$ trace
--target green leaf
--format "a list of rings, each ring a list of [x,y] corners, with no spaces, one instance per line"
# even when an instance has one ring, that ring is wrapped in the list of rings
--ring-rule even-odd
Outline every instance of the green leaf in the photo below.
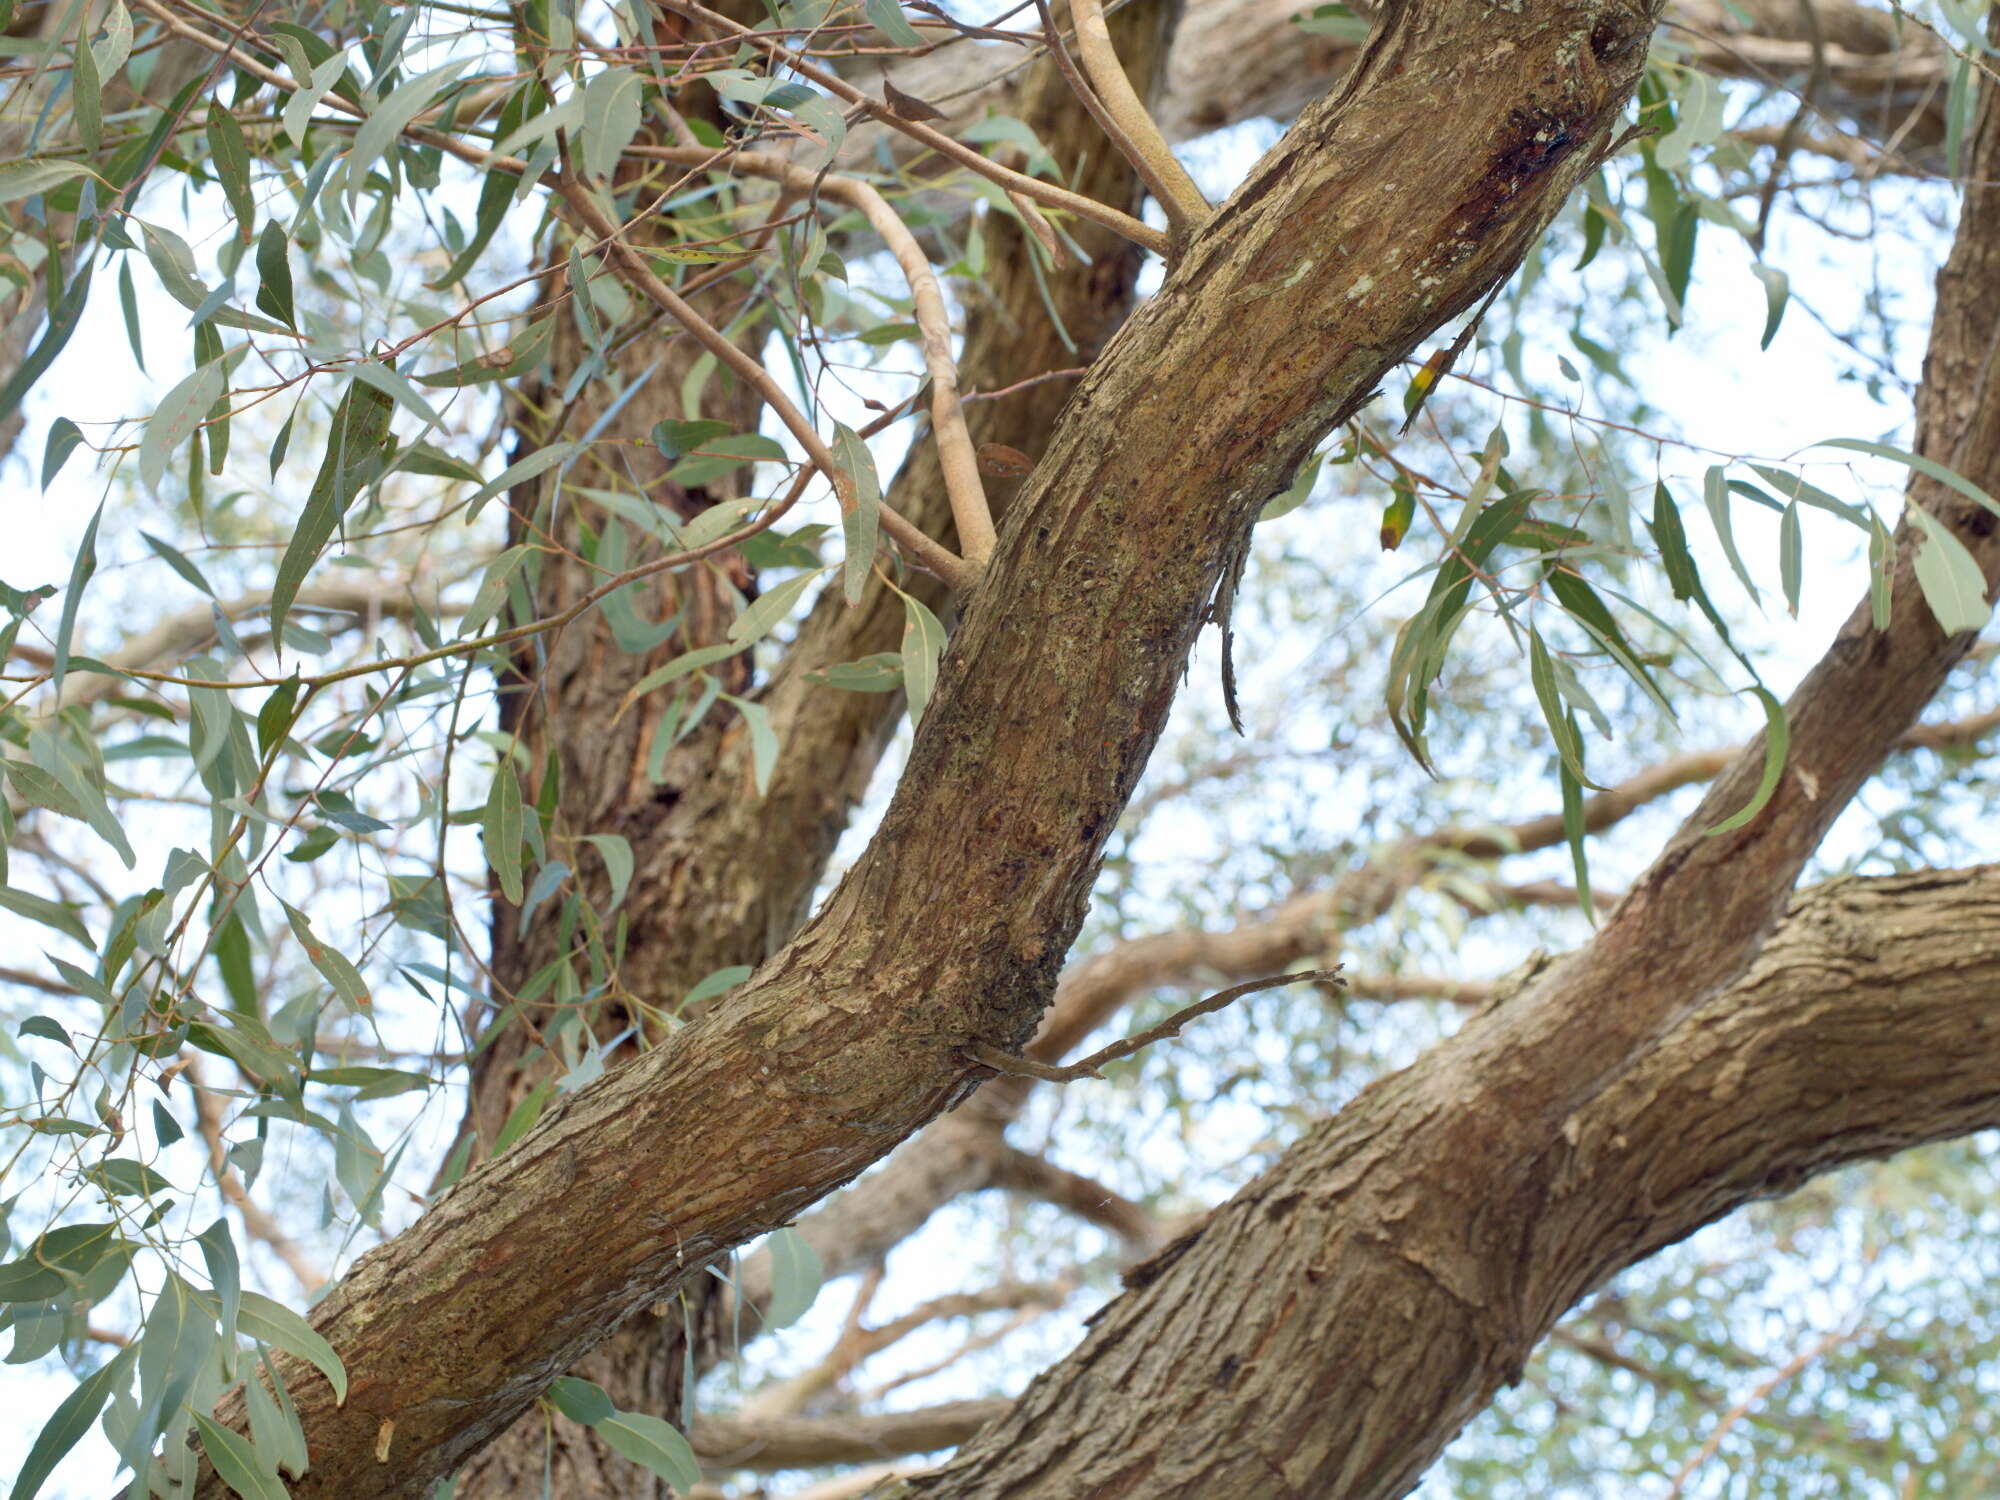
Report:
[[[921,602],[898,590],[904,606],[905,620],[901,650],[904,680],[911,718],[915,721],[920,719],[935,687],[945,640],[945,632],[938,618]]]
[[[1608,609],[1590,586],[1578,575],[1559,570],[1549,576],[1550,587],[1565,609],[1589,631],[1626,672],[1671,719],[1677,717],[1672,705],[1662,694],[1620,630]]]
[[[1290,484],[1264,504],[1258,515],[1259,524],[1287,514],[1299,508],[1310,498],[1325,456],[1317,451],[1297,468]]]
[[[587,835],[587,841],[597,848],[604,861],[611,883],[611,899],[606,912],[616,911],[625,898],[634,870],[634,858],[629,841],[622,836],[613,834]]]
[[[267,1468],[249,1439],[196,1410],[192,1414],[202,1448],[222,1482],[244,1500],[288,1500],[289,1491],[276,1475],[274,1466]]]
[[[1760,342],[1760,350],[1768,350],[1780,326],[1789,299],[1789,278],[1784,272],[1757,261],[1751,266],[1752,272],[1764,286],[1767,300],[1767,316]]]
[[[243,1334],[271,1347],[286,1352],[311,1364],[325,1376],[333,1391],[337,1405],[344,1403],[347,1392],[347,1376],[342,1363],[330,1344],[295,1312],[263,1295],[247,1289],[243,1291],[238,1325]]]
[[[289,327],[297,328],[293,287],[288,256],[288,237],[283,227],[274,219],[266,223],[259,237],[255,257],[260,283],[255,306]]]
[[[698,648],[675,658],[648,674],[630,688],[621,703],[616,717],[620,717],[640,698],[673,680],[741,653],[745,646],[725,641],[713,646]]]
[[[294,534],[281,559],[272,591],[270,607],[274,634],[280,631],[296,593],[361,490],[376,478],[386,454],[389,424],[394,404],[386,394],[365,382],[350,382],[335,412],[327,448]]]
[[[764,637],[786,619],[800,596],[825,569],[816,569],[789,578],[758,597],[732,624],[728,639],[740,649]]]
[[[295,720],[295,706],[300,690],[300,678],[295,674],[272,691],[258,710],[256,722],[259,751],[262,756],[269,757],[274,749],[289,735]]]
[[[644,77],[631,68],[607,68],[593,77],[583,90],[583,123],[580,152],[585,172],[590,176],[607,180],[613,177],[623,152],[631,143],[641,123],[641,98]]]
[[[299,1477],[307,1473],[309,1458],[303,1430],[282,1379],[271,1360],[268,1351],[259,1350],[258,1362],[270,1380],[269,1389],[252,1371],[244,1383],[246,1402],[253,1443],[260,1453],[269,1457],[280,1471]]]
[[[281,901],[294,934],[303,947],[310,962],[341,998],[356,1009],[365,1009],[370,1003],[370,995],[365,981],[352,962],[317,936],[304,912]]]
[[[1891,535],[1880,519],[1871,512],[1871,526],[1869,550],[1871,620],[1875,629],[1884,631],[1890,622],[1894,572],[1894,549]]]
[[[894,47],[919,47],[924,45],[924,39],[907,20],[896,0],[864,0],[864,13],[869,23],[881,31]]]
[[[1970,499],[1995,515],[2000,515],[2000,505],[1984,490],[1947,467],[1925,457],[1885,444],[1855,439],[1838,438],[1823,441],[1812,446],[1830,447],[1865,453],[1892,461],[1922,474]]]
[[[1922,534],[1914,562],[1915,575],[1926,600],[1941,629],[1948,635],[1984,628],[1991,614],[1987,582],[1976,559],[1949,527],[1911,500],[1906,507],[1906,516]]]
[[[79,45],[73,50],[72,97],[74,117],[79,137],[88,150],[95,152],[100,147],[102,128],[102,85],[95,57],[88,46]]]
[[[838,466],[832,479],[839,494],[845,550],[843,561],[843,593],[849,605],[858,605],[873,567],[877,547],[881,493],[879,476],[865,441],[851,428],[836,421],[832,451]]]
[[[1773,467],[1754,463],[1749,466],[1770,484],[1780,494],[1831,513],[1862,530],[1868,530],[1870,513],[1866,508],[1843,501],[1792,473]]]
[[[41,486],[44,491],[60,471],[77,446],[83,442],[83,436],[77,425],[66,417],[57,417],[52,423],[46,440],[41,475]]]
[[[88,931],[70,908],[35,894],[0,885],[0,907],[62,933],[87,948],[94,947]]]
[[[509,903],[518,906],[523,900],[522,842],[525,836],[523,802],[517,774],[511,757],[503,757],[496,767],[482,819],[483,837],[488,861],[498,877],[503,895]]]
[[[1529,635],[1531,683],[1564,767],[1580,784],[1591,785],[1584,773],[1584,747],[1573,716],[1564,705],[1551,659],[1541,635],[1531,627]]]
[[[1756,695],[1766,714],[1765,761],[1760,781],[1749,802],[1741,809],[1709,830],[1706,836],[1715,836],[1743,826],[1756,817],[1770,801],[1782,775],[1788,753],[1789,727],[1784,704],[1760,685],[1745,690]]]
[[[739,710],[750,733],[754,785],[760,797],[768,791],[770,776],[779,751],[778,742],[770,720],[769,711],[760,703],[725,694],[725,698]]]
[[[232,1376],[242,1287],[240,1265],[226,1219],[219,1218],[196,1238],[201,1248],[211,1285],[219,1304],[219,1324],[224,1351],[225,1375]]]
[[[591,1426],[615,1414],[616,1408],[606,1393],[594,1383],[574,1376],[561,1376],[551,1383],[546,1395],[551,1403],[569,1419],[585,1426]]]
[[[733,965],[716,970],[692,987],[681,1000],[679,1009],[684,1011],[719,995],[750,978],[754,971],[750,965]]]
[[[496,1136],[493,1151],[495,1156],[502,1155],[536,1123],[548,1099],[554,1091],[554,1081],[546,1081],[533,1087],[517,1104],[507,1117]]]
[[[156,1438],[178,1421],[180,1409],[213,1351],[216,1339],[215,1318],[202,1297],[179,1275],[169,1272],[152,1302],[137,1346],[141,1421],[134,1430],[130,1448],[119,1456],[129,1464],[150,1448]]]
[[[579,441],[564,441],[541,448],[507,468],[467,500],[467,520],[475,515],[487,500],[570,459],[585,446]]]
[[[1706,470],[1704,482],[1704,502],[1725,555],[1732,569],[1754,601],[1759,594],[1735,543],[1729,507],[1729,492],[1723,466],[1717,465]]]
[[[103,509],[102,500],[88,523],[82,537],[65,593],[53,654],[51,684],[58,697],[68,668],[75,626],[84,591],[95,572],[97,564],[95,544]]]
[[[1585,840],[1587,833],[1580,780],[1571,774],[1567,764],[1558,764],[1565,841],[1570,849],[1579,902],[1588,920],[1595,924],[1596,917],[1591,889]],[[1574,736],[1577,732],[1573,717],[1570,722],[1570,733]]]
[[[795,1228],[787,1226],[771,1233],[767,1246],[771,1261],[772,1293],[765,1311],[765,1326],[769,1329],[783,1328],[797,1321],[811,1307],[824,1281],[823,1265],[817,1253]]]
[[[1780,521],[1779,552],[1781,586],[1790,614],[1796,619],[1799,610],[1802,581],[1802,532],[1796,499],[1785,507]]]
[[[700,1482],[702,1472],[691,1446],[677,1430],[662,1419],[641,1413],[617,1411],[595,1423],[593,1429],[616,1453],[662,1476],[678,1488],[687,1490]]]
[[[296,145],[304,146],[310,117],[327,91],[340,79],[346,68],[345,51],[335,53],[315,65],[301,69],[299,65],[304,59],[303,51],[295,58],[289,59],[300,85],[283,108],[281,118],[284,131]]]
[[[426,72],[401,85],[374,107],[355,133],[346,168],[345,184],[350,200],[364,189],[368,171],[416,116],[428,108],[437,94],[473,64],[473,58],[463,57]]]
[[[656,423],[651,434],[652,440],[666,458],[671,461],[679,459],[708,441],[728,435],[733,429],[726,423],[710,420],[696,420],[684,421],[668,419]]]
[[[0,205],[42,193],[81,177],[90,177],[108,187],[113,186],[107,180],[82,163],[68,160],[29,158],[0,163]]]
[[[821,671],[807,674],[808,679],[842,691],[883,692],[900,689],[903,685],[903,669],[901,654],[894,652],[881,652],[850,662],[835,664]]]
[[[221,184],[231,212],[237,221],[237,236],[247,243],[251,237],[256,217],[256,202],[249,179],[250,151],[240,123],[218,101],[210,99],[205,120],[205,134],[210,150],[210,165]]]
[[[174,457],[192,437],[225,391],[226,379],[221,361],[211,361],[197,369],[171,389],[144,427],[139,447],[139,472],[147,491],[158,499],[160,485]]]
[[[32,1443],[9,1495],[9,1500],[32,1500],[57,1464],[91,1428],[112,1392],[128,1381],[139,1349],[129,1345],[96,1371],[84,1377],[57,1406]]]

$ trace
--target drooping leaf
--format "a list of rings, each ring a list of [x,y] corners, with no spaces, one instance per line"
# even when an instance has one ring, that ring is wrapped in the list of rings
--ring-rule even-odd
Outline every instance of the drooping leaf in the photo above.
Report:
[[[843,593],[849,605],[858,605],[874,563],[877,544],[881,498],[880,480],[870,450],[858,433],[844,424],[836,423],[832,451],[838,466],[833,479],[839,496],[845,547],[843,562]]]
[[[901,649],[904,683],[912,720],[920,720],[935,687],[946,636],[941,623],[922,602],[906,594],[901,594],[906,616]]]
[[[113,1391],[122,1388],[129,1379],[138,1354],[137,1346],[128,1346],[84,1379],[59,1403],[31,1445],[9,1495],[9,1500],[33,1500],[58,1463],[91,1428]]]
[[[1948,634],[1983,629],[1991,614],[1987,582],[1976,559],[1952,530],[1913,501],[1906,506],[1906,516],[1923,535],[1913,562],[1918,584],[1940,628]]]
[[[797,1321],[812,1306],[824,1281],[822,1261],[816,1251],[794,1228],[787,1226],[772,1233],[766,1243],[771,1263],[772,1292],[765,1313],[765,1327],[772,1329],[783,1328]]]
[[[572,1376],[561,1376],[551,1383],[547,1393],[548,1398],[568,1419],[590,1427],[615,1413],[616,1407],[602,1388],[587,1380]]]
[[[647,1414],[617,1411],[595,1423],[593,1429],[614,1451],[660,1475],[683,1491],[701,1482],[701,1467],[685,1437],[665,1420]]]
[[[249,1439],[196,1410],[192,1414],[202,1448],[222,1482],[244,1500],[288,1500],[289,1492],[275,1472],[275,1464],[267,1465]]]
[[[334,1393],[336,1404],[344,1404],[348,1387],[345,1369],[333,1347],[298,1314],[267,1297],[246,1289],[242,1293],[238,1327],[245,1335],[271,1347],[286,1352],[311,1364],[325,1376]]]
[[[296,593],[362,489],[377,477],[386,454],[390,418],[395,405],[385,393],[368,383],[354,381],[349,384],[335,412],[326,451],[293,536],[280,561],[270,603],[273,631],[280,631]]]
[[[1789,724],[1784,705],[1772,694],[1760,685],[1745,690],[1756,695],[1766,714],[1765,761],[1759,784],[1745,806],[1709,830],[1707,836],[1715,836],[1744,826],[1759,814],[1769,802],[1783,774],[1789,747]]]

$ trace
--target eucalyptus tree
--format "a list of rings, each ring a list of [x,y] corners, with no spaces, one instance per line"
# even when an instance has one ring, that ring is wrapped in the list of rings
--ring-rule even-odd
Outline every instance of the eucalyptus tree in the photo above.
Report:
[[[1992,871],[1930,871],[1791,891],[1830,827],[1894,754],[1977,743],[1985,718],[1920,721],[1984,626],[1997,568],[2000,139],[1985,8],[1676,8],[1618,0],[1508,12],[1446,0],[1277,12],[1072,4],[978,18],[923,6],[343,6],[308,15],[86,0],[17,17],[4,195],[21,339],[0,406],[45,405],[42,486],[109,475],[61,586],[9,584],[5,909],[63,947],[13,982],[57,996],[20,1020],[12,1258],[0,1270],[18,1360],[64,1351],[80,1374],[32,1448],[20,1495],[96,1423],[142,1489],[247,1494],[649,1494],[730,1474],[965,1446],[941,1469],[855,1479],[933,1496],[1403,1494],[1578,1300],[1706,1222],[1830,1168],[1992,1125]],[[1438,770],[1483,666],[1504,681],[1482,712],[1544,737],[1555,813],[1423,824],[1411,800],[1338,793],[1403,825],[1230,930],[1167,930],[1070,956],[1203,628],[1223,640],[1220,697],[1240,731],[1264,664],[1228,643],[1264,610],[1252,528],[1299,510],[1321,475],[1375,508],[1365,545],[1424,557],[1425,596],[1323,689],[1397,745],[1386,779]],[[1936,172],[1965,187],[1908,448],[1851,433],[1824,453],[1909,474],[1900,519],[1753,455],[1643,487],[1617,423],[1585,454],[1521,360],[1525,335],[1567,300],[1571,348],[1607,389],[1630,377],[1579,307],[1582,266],[1617,259],[1645,315],[1686,323],[1703,232],[1750,246],[1771,342],[1792,296],[1769,239],[1821,161],[1858,180]],[[1340,1004],[1342,949],[1416,893],[1592,914],[1580,946],[1489,991],[1357,972],[1353,996],[1488,1002],[1418,1059],[1306,1126],[1225,1204],[1173,1219],[1010,1138],[1049,1093],[1118,1066],[1252,991],[1292,982]],[[1059,1305],[1069,1284],[1014,1281],[866,1325],[885,1257],[957,1198],[994,1189],[1057,1205],[1123,1245],[1125,1290],[1023,1395],[889,1415],[817,1408],[863,1361],[937,1318]],[[1807,510],[1832,514],[1867,552],[1865,594],[1831,650],[1786,699],[1766,683],[1714,578],[1768,572],[1731,517],[1775,513],[1780,592],[1799,610]],[[697,1382],[850,1273],[864,1290],[826,1361],[750,1391],[732,1418],[697,1411]],[[1600,785],[1591,730],[1724,700],[1736,688],[1761,711],[1754,739]],[[1712,784],[1619,898],[1591,887],[1588,840],[1681,786]],[[54,411],[115,303],[135,369],[172,372],[111,416]],[[1299,116],[1215,203],[1172,144],[1245,113]],[[259,1202],[319,1150],[344,1273],[324,1286],[304,1204]],[[838,842],[907,716],[907,756],[877,827],[813,909]],[[1208,980],[1221,992],[1066,1065],[1134,1000]],[[140,558],[208,602],[165,619],[106,565]],[[1468,351],[1491,351],[1512,420],[1473,423]],[[246,1258],[320,1294],[304,1314],[245,1285]],[[1564,849],[1575,883],[1507,884],[1498,866]],[[209,1223],[191,1173],[204,1170],[231,1212]]]

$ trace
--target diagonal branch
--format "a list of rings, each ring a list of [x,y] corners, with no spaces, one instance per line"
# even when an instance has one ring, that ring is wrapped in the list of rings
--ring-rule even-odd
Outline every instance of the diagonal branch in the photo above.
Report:
[[[1118,140],[1133,151],[1133,164],[1157,194],[1176,240],[1185,240],[1207,219],[1212,207],[1170,150],[1161,131],[1131,85],[1112,42],[1101,0],[1070,0],[1082,62],[1106,113],[1118,124]],[[1060,39],[1051,32],[1050,46],[1060,49]]]

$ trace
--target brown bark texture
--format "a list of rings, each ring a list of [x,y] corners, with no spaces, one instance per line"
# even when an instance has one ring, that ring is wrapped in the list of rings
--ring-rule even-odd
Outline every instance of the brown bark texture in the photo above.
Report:
[[[1496,1265],[1484,1288],[1438,1281],[1450,1264],[1388,1222],[1362,1222],[1346,1209],[1365,1190],[1343,1158],[1381,1116],[1366,1108],[1314,1136],[1307,1202],[1263,1193],[1232,1205],[1198,1238],[1205,1282],[1169,1307],[1153,1289],[1118,1303],[1082,1352],[1032,1387],[1011,1418],[948,1470],[884,1495],[1027,1497],[1197,1495],[1373,1497],[1402,1494],[1435,1452],[1438,1432],[1461,1408],[1483,1403],[1505,1365],[1458,1363],[1466,1324],[1493,1321],[1497,1309],[1480,1296],[1511,1276],[1601,1279],[1744,1203],[1788,1192],[1817,1172],[2000,1123],[2000,1035],[1991,1024],[2000,987],[2000,952],[1967,938],[2000,917],[2000,867],[1838,881],[1801,893],[1748,972],[1698,1005],[1566,1123],[1569,1151],[1532,1237],[1533,1264]],[[1320,1294],[1331,1266],[1299,1253],[1316,1245],[1334,1254],[1351,1238],[1382,1264],[1383,1303],[1363,1315]],[[1393,1187],[1401,1202],[1431,1192],[1431,1183],[1402,1172]],[[1340,1401],[1369,1380],[1380,1386],[1357,1411]],[[1137,1325],[1123,1314],[1150,1302],[1154,1315]]]
[[[737,1244],[787,1221],[977,1085],[961,1045],[1026,1043],[1080,921],[1102,846],[1152,746],[1225,561],[1306,452],[1422,338],[1505,278],[1605,144],[1638,75],[1655,11],[1632,4],[1553,5],[1523,16],[1442,0],[1396,9],[1333,97],[1312,109],[1201,231],[1162,291],[1127,324],[1073,396],[1007,521],[991,570],[975,589],[884,827],[816,919],[727,1001],[641,1058],[558,1102],[506,1157],[474,1171],[407,1233],[364,1258],[314,1312],[353,1377],[344,1406],[301,1377],[301,1414],[316,1460],[300,1494],[417,1494],[511,1422],[547,1383],[639,1306],[674,1294]]]
[[[1898,528],[1893,619],[1878,631],[1864,600],[1787,705],[1792,747],[1772,802],[1743,828],[1710,832],[1750,796],[1764,765],[1761,742],[1740,754],[1591,944],[1306,1135],[1277,1166],[1131,1278],[1135,1289],[1105,1311],[1084,1344],[940,1474],[910,1481],[902,1494],[944,1497],[1341,1496],[1348,1500],[1401,1495],[1579,1297],[1614,1272],[1748,1199],[1780,1192],[1826,1166],[1993,1123],[1990,1059],[1960,1067],[1988,1030],[1991,991],[1975,991],[1958,1049],[1938,1044],[1893,984],[1871,989],[1848,1052],[1826,1017],[1793,1031],[1800,1004],[1774,1016],[1727,989],[1754,961],[1789,887],[1832,820],[1905,733],[1974,637],[1944,635],[1917,598],[1914,527]],[[2000,109],[1986,86],[1969,140],[1969,187],[1953,252],[1942,272],[1918,418],[1918,451],[1991,491],[2000,471]],[[1952,526],[1992,583],[2000,571],[1993,513],[1921,475],[1908,497]],[[1823,964],[1874,962],[1867,949],[1835,944]],[[1869,1061],[1907,1026],[1911,1051]],[[1956,965],[1974,964],[1955,913]],[[1919,892],[1957,877],[1912,877]]]
[[[561,765],[556,820],[571,868],[593,868],[583,837],[608,831],[627,839],[634,858],[620,986],[666,1004],[720,967],[759,964],[803,922],[811,893],[902,712],[902,695],[843,693],[810,682],[807,674],[898,645],[904,622],[899,599],[878,583],[854,610],[828,589],[774,675],[754,694],[770,714],[781,752],[767,795],[748,796],[749,762],[741,719],[724,709],[664,758],[656,781],[645,770],[658,703],[617,717],[628,687],[676,653],[721,641],[733,618],[703,574],[667,574],[642,612],[657,618],[685,610],[684,629],[650,654],[624,651],[595,615],[527,658],[502,710],[536,766]],[[960,367],[964,386],[994,390],[1089,362],[1130,309],[1139,251],[1086,223],[1072,235],[1087,257],[1035,275],[1019,228],[996,215],[987,228],[993,275],[970,308]],[[705,1372],[734,1340],[757,1330],[756,1314],[733,1316],[723,1281],[702,1278],[673,1301],[653,1302],[570,1372],[600,1384],[620,1407],[680,1419],[685,1371]],[[564,1496],[665,1496],[666,1482],[559,1415],[532,1413],[480,1452],[456,1477],[460,1500],[514,1495],[544,1484]],[[758,403],[742,391],[712,393],[699,413],[671,406],[697,349],[656,335],[632,340],[617,357],[625,383],[660,361],[640,399],[628,401],[602,429],[626,470],[584,482],[632,484],[686,515],[709,502],[672,487],[646,436],[659,415],[722,417],[738,430],[755,430]],[[1136,181],[1116,153],[1094,148],[1093,126],[1051,64],[1029,76],[1021,116],[1061,157],[1079,161],[1072,185],[1101,201],[1136,210]],[[474,1058],[467,1125],[485,1149],[524,1096],[560,1070],[530,1030],[514,1022]],[[974,440],[1038,451],[1074,381],[1063,377],[968,409]],[[550,912],[528,934],[496,892],[492,973],[500,994],[515,994],[561,954]],[[889,490],[888,500],[931,534],[951,536],[951,516],[933,444],[922,438]],[[1120,50],[1139,87],[1157,72],[1171,34],[1171,6],[1155,3],[1129,6],[1117,25]],[[574,504],[554,531],[570,552],[549,557],[538,584],[536,613],[554,613],[602,576],[578,555]],[[547,427],[570,434],[592,429],[618,388],[594,380]],[[575,325],[564,324],[542,395],[548,400],[590,356]],[[534,536],[551,485],[517,498],[517,533]],[[603,1005],[591,1027],[607,1039],[634,1019],[623,1007]],[[930,608],[951,616],[945,590],[922,576],[910,585]],[[739,587],[752,581],[738,558],[730,561]],[[545,1025],[560,1007],[543,1004],[533,1014]],[[759,1305],[769,1283],[757,1279],[749,1303]]]

